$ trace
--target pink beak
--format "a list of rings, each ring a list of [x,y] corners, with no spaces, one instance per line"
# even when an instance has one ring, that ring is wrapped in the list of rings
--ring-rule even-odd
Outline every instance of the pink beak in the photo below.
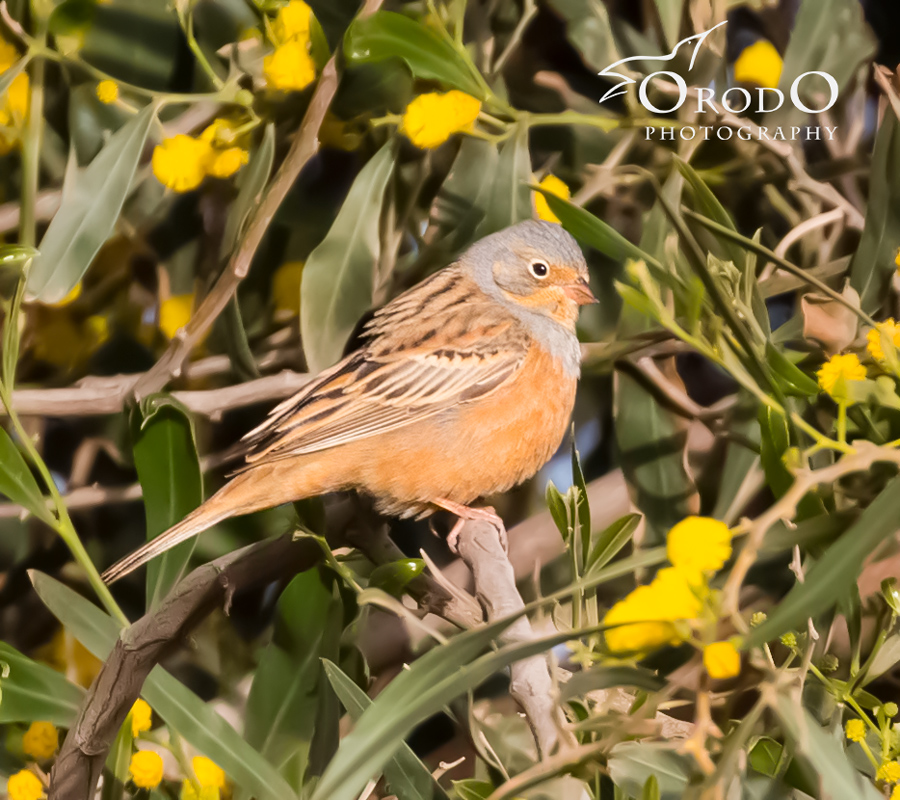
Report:
[[[563,290],[567,297],[578,305],[594,304],[599,302],[591,291],[587,281],[582,279],[577,283],[565,286]]]

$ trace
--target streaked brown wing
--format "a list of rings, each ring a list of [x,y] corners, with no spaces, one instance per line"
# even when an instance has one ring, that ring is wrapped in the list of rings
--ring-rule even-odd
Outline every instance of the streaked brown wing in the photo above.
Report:
[[[473,287],[467,277],[450,267],[402,295],[379,311],[367,327],[367,345],[325,373],[295,396],[278,406],[262,425],[244,437],[249,447],[248,464],[314,452],[394,430],[462,403],[490,394],[513,377],[525,359],[528,343],[515,319]]]

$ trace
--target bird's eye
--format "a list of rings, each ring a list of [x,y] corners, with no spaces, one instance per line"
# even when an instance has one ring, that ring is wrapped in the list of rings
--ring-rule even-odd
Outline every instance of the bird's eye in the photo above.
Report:
[[[530,263],[529,268],[532,274],[536,277],[540,279],[546,278],[549,273],[549,268],[547,264],[541,261],[535,261]]]

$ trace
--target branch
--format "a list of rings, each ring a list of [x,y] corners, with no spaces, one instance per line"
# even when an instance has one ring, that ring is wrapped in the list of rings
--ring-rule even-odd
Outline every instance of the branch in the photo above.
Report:
[[[458,541],[459,554],[474,576],[477,597],[485,611],[488,621],[503,618],[524,608],[524,603],[516,587],[514,570],[501,543],[501,536],[505,533],[487,521],[469,521],[461,530]],[[561,742],[564,721],[556,697],[555,687],[547,655],[536,655],[513,663],[510,667],[510,694],[522,708],[536,740],[539,758],[546,758]],[[501,639],[506,643],[529,641],[536,637],[527,616],[523,616],[506,629]]]
[[[289,535],[255,544],[198,568],[176,586],[157,611],[146,615],[121,633],[118,642],[85,697],[77,719],[63,743],[50,777],[49,800],[80,800],[94,796],[110,748],[151,670],[213,609],[224,604],[226,610],[235,591],[267,583],[312,567],[322,558],[322,551],[316,543],[309,540],[294,540]]]
[[[170,379],[179,375],[183,364],[194,347],[225,308],[241,282],[247,275],[257,250],[276,212],[303,168],[319,149],[318,133],[339,84],[335,60],[333,55],[323,70],[298,132],[284,161],[250,219],[246,231],[228,265],[186,326],[179,331],[167,350],[151,370],[141,376],[133,389],[134,396],[139,399],[162,389]]]

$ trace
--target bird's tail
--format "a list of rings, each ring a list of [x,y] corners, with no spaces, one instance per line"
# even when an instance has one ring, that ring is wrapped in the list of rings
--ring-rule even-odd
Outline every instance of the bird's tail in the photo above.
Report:
[[[274,496],[276,492],[265,494],[260,491],[260,485],[267,482],[255,480],[249,471],[238,475],[200,506],[178,523],[117,562],[103,573],[102,578],[107,584],[111,584],[161,554],[204,531],[224,519],[248,513],[286,501]]]

